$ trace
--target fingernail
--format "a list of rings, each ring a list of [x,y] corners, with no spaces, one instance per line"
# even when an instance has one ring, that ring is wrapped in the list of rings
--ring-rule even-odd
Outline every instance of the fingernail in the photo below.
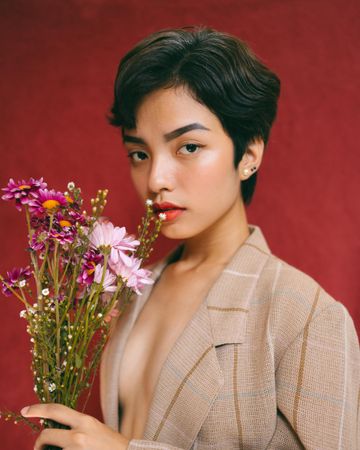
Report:
[[[22,408],[20,412],[22,416],[26,415],[27,411],[28,413],[29,407],[30,406],[25,406],[27,407]]]

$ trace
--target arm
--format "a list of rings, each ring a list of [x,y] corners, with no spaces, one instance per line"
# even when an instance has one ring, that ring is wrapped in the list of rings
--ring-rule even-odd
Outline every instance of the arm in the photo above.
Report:
[[[286,418],[293,431],[306,449],[338,449],[355,450],[360,447],[359,400],[360,370],[360,358],[359,341],[353,321],[347,309],[339,301],[327,307],[314,317],[289,346],[283,356],[276,371],[276,383],[278,408]],[[277,440],[275,432],[273,441]]]

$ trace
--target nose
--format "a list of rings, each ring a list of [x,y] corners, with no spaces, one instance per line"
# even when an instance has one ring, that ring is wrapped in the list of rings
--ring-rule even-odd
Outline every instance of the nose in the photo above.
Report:
[[[159,155],[153,158],[148,177],[148,188],[150,193],[157,194],[163,190],[167,190],[172,191],[174,188],[174,169],[169,157],[165,155]]]

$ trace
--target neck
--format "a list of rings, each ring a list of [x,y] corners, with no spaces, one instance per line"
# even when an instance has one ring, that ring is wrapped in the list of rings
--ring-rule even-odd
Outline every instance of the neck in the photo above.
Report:
[[[226,265],[241,244],[246,240],[249,235],[248,225],[245,208],[243,202],[239,199],[233,205],[222,217],[209,228],[200,234],[185,240],[182,253],[177,265],[182,267],[187,270],[195,269],[201,267],[218,265],[222,266]]]

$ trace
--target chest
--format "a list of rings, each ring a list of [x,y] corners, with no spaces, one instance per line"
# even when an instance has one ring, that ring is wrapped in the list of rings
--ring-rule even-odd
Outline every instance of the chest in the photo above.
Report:
[[[215,274],[213,276],[201,277],[193,275],[175,279],[172,275],[164,276],[155,284],[145,304],[142,308],[128,337],[121,362],[119,376],[119,400],[122,410],[121,431],[124,435],[141,437],[144,428],[149,407],[161,369],[171,349],[204,299],[214,280]]]

